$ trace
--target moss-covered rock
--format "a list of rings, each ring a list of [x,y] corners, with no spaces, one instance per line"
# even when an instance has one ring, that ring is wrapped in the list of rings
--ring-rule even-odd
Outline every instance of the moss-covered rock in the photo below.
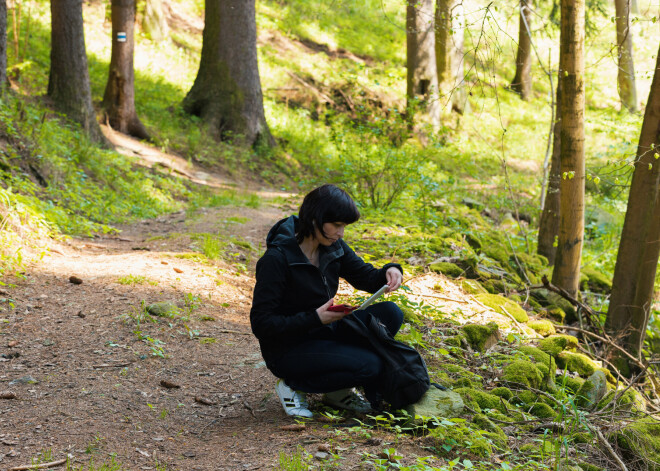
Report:
[[[581,444],[592,443],[594,439],[594,438],[590,433],[586,432],[576,432],[571,435],[570,438],[571,441],[576,444]]]
[[[606,471],[606,469],[586,462],[579,462],[578,464],[579,468],[583,471]],[[574,442],[577,443],[579,442]],[[588,442],[583,442],[586,443]]]
[[[486,306],[501,314],[506,315],[506,312],[519,322],[523,323],[527,322],[529,318],[526,311],[516,303],[500,295],[492,294],[481,294],[474,297]]]
[[[466,293],[475,295],[478,294],[484,294],[489,292],[476,280],[468,279],[464,279],[466,280],[462,280],[460,284],[462,288]]]
[[[578,339],[573,336],[561,334],[556,335],[552,335],[543,339],[539,340],[538,348],[544,352],[556,358],[563,350],[576,350],[578,343]]]
[[[538,316],[549,319],[559,324],[563,324],[565,320],[566,314],[562,308],[555,306],[549,306],[544,309],[539,311]]]
[[[480,385],[475,384],[474,382],[467,378],[463,377],[462,377],[453,381],[452,387],[457,388],[480,388]]]
[[[485,431],[490,433],[486,436],[492,439],[498,448],[502,448],[506,447],[508,439],[506,435],[501,428],[492,422],[486,415],[482,414],[476,414],[473,419],[472,422],[479,427]]]
[[[399,306],[404,316],[404,321],[408,323],[419,324],[422,322],[419,316],[413,309],[408,306],[401,305]]]
[[[460,394],[463,399],[464,403],[477,412],[481,412],[487,409],[494,409],[506,414],[506,409],[501,398],[492,394],[472,388],[458,388],[453,391]],[[479,407],[474,407],[475,403]]]
[[[501,293],[506,291],[506,284],[502,280],[496,279],[485,279],[487,280],[482,282],[483,287],[489,292],[487,293],[494,294]]]
[[[558,367],[564,369],[577,373],[581,376],[586,377],[592,375],[600,366],[587,356],[585,354],[563,351],[556,358]]]
[[[608,391],[601,401],[597,404],[596,409],[600,410],[610,405],[616,397],[616,408],[619,410],[626,410],[635,409],[641,411],[645,411],[645,405],[643,397],[635,390],[631,388],[621,395],[619,396],[618,391],[612,390]]]
[[[503,387],[496,387],[489,392],[494,395],[502,398],[508,401],[513,397],[513,393],[509,388]]]
[[[467,341],[467,337],[462,333],[452,336],[443,337],[442,342],[450,346],[459,348],[462,347],[462,342],[463,340]]]
[[[415,417],[415,422],[419,423],[423,422],[423,418],[434,417],[440,417],[449,418],[458,417],[463,410],[464,404],[460,395],[454,391],[442,391],[432,386],[420,400],[413,404],[406,406],[405,410],[411,417]]]
[[[609,439],[614,439],[620,448],[624,450],[634,458],[634,461],[642,462],[644,467],[650,471],[660,471],[660,421],[651,417],[647,417],[634,421],[616,433]]]
[[[504,367],[502,376],[502,380],[508,383],[516,385],[521,385],[538,389],[541,385],[543,380],[543,374],[532,362],[525,360],[517,360]]]
[[[580,290],[588,290],[599,293],[607,294],[611,291],[612,287],[611,279],[599,271],[591,267],[584,267],[581,269],[580,286]]]
[[[474,324],[467,324],[462,327],[463,330],[471,347],[476,350],[482,352],[490,348],[500,340],[501,336],[498,326],[493,322],[486,325]]]
[[[447,262],[433,262],[429,267],[433,272],[440,273],[453,278],[456,278],[464,274],[464,270],[457,265],[453,263]]]
[[[538,403],[533,404],[529,410],[531,414],[539,418],[549,418],[554,417],[558,414],[554,409],[547,404],[540,402],[536,402]]]
[[[570,376],[561,377],[560,383],[567,389],[575,395],[579,390],[585,380],[581,378],[577,377],[577,378]]]
[[[549,391],[554,392],[556,388],[555,382],[556,368],[556,364],[554,358],[538,348],[529,345],[519,346],[518,350],[533,360],[536,366],[543,375],[543,379],[542,386]]]
[[[526,324],[535,331],[544,337],[551,335],[556,334],[556,331],[551,321],[547,320],[531,320]]]
[[[597,371],[602,371],[605,376],[608,383],[612,385],[616,385],[617,384],[617,380],[609,369],[602,367],[604,368],[597,368]]]
[[[164,301],[166,302],[158,302],[151,304],[146,307],[146,312],[152,316],[163,317],[172,317],[180,312],[179,308],[174,304],[170,302]]]
[[[589,409],[595,407],[607,392],[607,379],[605,375],[602,371],[595,371],[582,385],[576,394],[576,398],[575,402],[578,407]]]
[[[465,377],[476,383],[483,383],[483,377],[459,365],[452,363],[444,363],[439,366],[448,373],[449,373],[450,377],[455,378]]]
[[[532,457],[536,457],[547,456],[553,452],[553,442],[549,440],[545,440],[541,442],[530,443],[520,446],[520,452],[524,454]]]
[[[571,323],[577,319],[576,314],[576,310],[572,303],[567,300],[560,295],[554,292],[550,292],[547,299],[548,301],[548,307],[558,307],[562,309],[566,315],[565,320],[566,323]]]

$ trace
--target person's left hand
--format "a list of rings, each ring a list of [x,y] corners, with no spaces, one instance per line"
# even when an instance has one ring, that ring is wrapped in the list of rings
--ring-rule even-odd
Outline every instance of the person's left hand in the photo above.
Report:
[[[403,276],[400,270],[394,267],[390,267],[386,272],[386,276],[388,288],[385,292],[391,292],[397,289],[401,286],[403,280]]]

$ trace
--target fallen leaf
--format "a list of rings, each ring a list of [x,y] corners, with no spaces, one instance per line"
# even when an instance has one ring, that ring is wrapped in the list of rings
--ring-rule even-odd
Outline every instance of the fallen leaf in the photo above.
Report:
[[[166,388],[171,389],[176,389],[181,387],[181,386],[175,383],[171,382],[167,380],[161,380],[160,383],[160,385]]]
[[[304,431],[306,428],[305,424],[288,424],[290,425],[285,425],[280,427],[281,430],[288,431]]]
[[[164,261],[161,261],[161,264],[166,265],[168,265],[168,262]]]
[[[324,443],[318,445],[318,451],[322,452],[329,453],[331,452],[331,448],[330,444]]]
[[[16,398],[16,394],[12,392],[8,391],[3,391],[5,392],[0,392],[0,399],[14,399]]]
[[[176,267],[173,267],[173,270],[177,273],[183,273],[183,270]]]
[[[136,448],[136,451],[142,455],[146,457],[150,457],[150,455],[149,453],[138,448]]]
[[[200,396],[195,396],[194,400],[199,403],[202,404],[211,406],[216,404],[215,402],[207,398]]]

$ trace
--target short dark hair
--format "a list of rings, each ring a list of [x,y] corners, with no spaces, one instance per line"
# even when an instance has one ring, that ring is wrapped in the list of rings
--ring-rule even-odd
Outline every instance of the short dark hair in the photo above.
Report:
[[[323,224],[329,222],[342,222],[348,224],[354,223],[359,220],[360,214],[354,201],[345,191],[334,185],[330,184],[325,184],[313,190],[306,195],[299,210],[299,224],[296,233],[296,238],[299,244],[307,237],[316,235],[315,229],[318,229],[320,233],[325,235],[322,228]]]

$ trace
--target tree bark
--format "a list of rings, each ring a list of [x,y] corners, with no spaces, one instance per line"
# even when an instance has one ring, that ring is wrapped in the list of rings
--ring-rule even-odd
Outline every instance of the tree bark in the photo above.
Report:
[[[82,0],[51,0],[51,60],[47,93],[52,99],[56,107],[73,120],[79,123],[92,141],[107,144],[97,122],[92,102],[89,76],[84,38],[82,7]]]
[[[561,121],[559,108],[561,99],[561,79],[559,79],[556,94],[556,114],[557,118],[553,128],[553,145],[550,170],[549,174],[544,207],[540,218],[539,225],[537,252],[547,258],[549,265],[554,265],[556,253],[555,239],[559,231],[560,205],[560,186],[562,173],[561,168]]]
[[[633,52],[633,39],[630,18],[630,0],[615,0],[616,22],[616,29],[618,60],[618,74],[617,79],[619,96],[621,101],[622,109],[626,109],[631,112],[635,112],[638,110],[634,69]]]
[[[134,46],[135,11],[135,0],[111,0],[112,33],[112,49],[108,80],[104,94],[103,107],[110,125],[115,130],[143,139],[149,139],[149,134],[137,116],[134,101],[134,70],[133,66]]]
[[[585,158],[584,147],[584,117],[585,101],[584,68],[585,14],[585,0],[561,0],[561,18],[559,79],[561,83],[560,117],[561,121],[561,149],[560,214],[558,244],[553,274],[553,284],[565,289],[574,298],[578,293],[581,255],[584,231]]]
[[[142,28],[145,34],[154,42],[161,42],[168,36],[169,32],[168,24],[163,9],[163,0],[146,0],[144,15],[142,22]]]
[[[6,0],[0,0],[0,96],[4,93],[7,83],[7,5]]]
[[[464,45],[465,19],[463,3],[456,0],[438,0],[436,5],[435,18],[435,52],[439,97],[441,101],[441,107],[448,111],[456,111],[462,114],[466,110],[467,94],[464,84]]]
[[[433,0],[407,0],[406,21],[407,56],[407,111],[409,119],[429,123],[435,132],[440,126],[440,106],[438,94],[438,82],[435,55],[435,42],[434,23]]]
[[[658,240],[660,236],[658,225],[660,220],[660,159],[656,158],[660,144],[660,54],[658,57],[643,121],[636,157],[635,167],[630,187],[626,213],[616,261],[609,307],[606,319],[606,328],[612,333],[627,333],[626,346],[634,356],[639,354],[649,316],[645,311],[649,309],[652,296],[652,286],[658,261]]]
[[[200,67],[194,84],[183,102],[184,109],[189,113],[200,116],[220,139],[239,139],[248,144],[275,145],[266,122],[263,105],[263,99],[258,67],[256,41],[255,0],[205,0],[205,23]]]
[[[532,0],[520,0],[519,27],[519,34],[518,47],[516,59],[516,72],[510,88],[520,95],[523,100],[527,101],[531,98],[532,84],[532,77],[531,73],[532,57],[531,29],[532,11],[531,9],[533,5]]]

